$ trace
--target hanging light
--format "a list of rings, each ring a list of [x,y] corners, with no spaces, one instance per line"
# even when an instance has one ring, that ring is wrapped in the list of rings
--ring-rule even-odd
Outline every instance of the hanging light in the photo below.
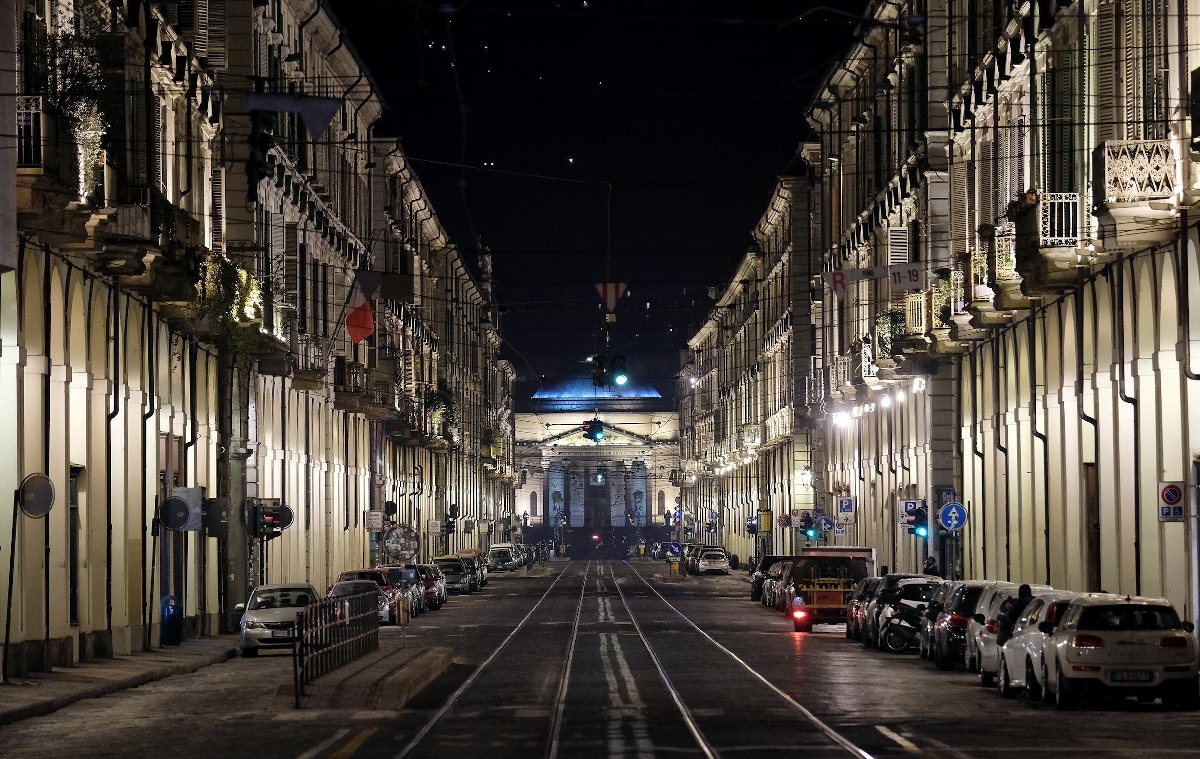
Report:
[[[799,481],[801,486],[811,488],[813,481],[813,472],[808,468],[804,468],[799,475]]]

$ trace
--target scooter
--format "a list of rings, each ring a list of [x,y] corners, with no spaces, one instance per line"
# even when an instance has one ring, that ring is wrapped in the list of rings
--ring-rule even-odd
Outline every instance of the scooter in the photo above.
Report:
[[[902,653],[918,645],[922,617],[926,607],[922,604],[914,607],[902,603],[896,609],[893,615],[888,619],[885,629],[882,633],[883,649],[893,653]]]

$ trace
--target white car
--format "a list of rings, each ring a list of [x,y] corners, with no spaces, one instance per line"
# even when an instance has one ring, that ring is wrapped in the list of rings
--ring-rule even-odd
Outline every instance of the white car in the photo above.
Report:
[[[998,618],[1002,605],[1010,598],[1016,598],[1020,587],[1013,583],[999,582],[986,588],[977,607],[978,611],[969,624],[968,633],[968,666],[978,672],[981,685],[988,688],[993,684],[999,661],[999,651],[996,641],[1000,631]],[[1054,590],[1048,585],[1030,585],[1033,597]]]
[[[1050,638],[1050,633],[1069,605],[1079,594],[1066,591],[1053,591],[1038,595],[1027,607],[1015,624],[1011,637],[1001,648],[996,680],[1001,695],[1009,696],[1023,689],[1029,699],[1034,700],[1042,697],[1045,680],[1043,654],[1045,642]],[[1042,623],[1049,623],[1048,628]]]
[[[719,572],[728,574],[730,570],[729,560],[723,550],[704,550],[700,555],[697,562],[698,574],[704,574],[710,572]]]
[[[1045,644],[1046,686],[1054,703],[1061,709],[1071,708],[1080,696],[1136,696],[1141,702],[1161,698],[1166,705],[1191,710],[1200,707],[1200,683],[1197,676],[1198,661],[1197,646],[1191,622],[1182,622],[1167,599],[1098,594],[1085,594],[1073,599]]]
[[[275,648],[292,648],[295,637],[296,618],[306,607],[320,599],[314,588],[307,584],[274,584],[258,586],[245,604],[236,604],[233,611],[242,613],[240,622],[239,649],[243,657],[256,656],[260,649]]]

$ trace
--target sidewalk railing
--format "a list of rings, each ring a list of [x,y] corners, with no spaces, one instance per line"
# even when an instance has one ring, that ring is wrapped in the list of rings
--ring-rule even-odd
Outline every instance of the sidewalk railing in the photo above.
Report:
[[[330,598],[309,605],[297,614],[293,651],[295,706],[299,709],[305,686],[321,676],[372,652],[378,649],[379,607],[379,593],[365,593],[356,595]]]

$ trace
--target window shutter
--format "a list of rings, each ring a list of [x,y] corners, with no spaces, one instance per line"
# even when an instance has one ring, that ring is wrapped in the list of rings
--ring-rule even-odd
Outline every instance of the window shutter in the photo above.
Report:
[[[1026,118],[1023,113],[1017,120],[1012,135],[1012,143],[1013,155],[1009,162],[1013,185],[1013,191],[1011,200],[1028,190],[1025,171],[1026,163],[1026,141],[1027,127]]]
[[[227,64],[227,31],[226,10],[227,0],[207,0],[205,10],[207,17],[206,40],[208,65],[214,68],[225,68]]]
[[[978,204],[977,224],[994,224],[996,219],[995,208],[995,191],[997,163],[995,159],[995,146],[993,141],[987,140],[979,144],[979,159],[976,163],[978,174]]]
[[[959,161],[951,164],[950,173],[951,252],[955,256],[965,256],[967,252],[967,223],[966,190],[967,162]]]
[[[888,250],[888,265],[905,264],[910,262],[910,241],[907,227],[897,226],[888,228],[887,240]]]
[[[223,168],[213,167],[211,174],[212,212],[212,238],[213,250],[217,252],[223,252],[224,220]]]
[[[162,158],[163,154],[163,107],[155,101],[153,116],[153,142],[150,151],[150,159],[152,170],[152,175],[159,190],[164,190],[164,171]]]
[[[303,274],[301,267],[298,238],[298,225],[285,222],[283,226],[283,258],[284,294],[289,305],[297,306],[301,303],[300,296],[300,284]]]
[[[1142,37],[1141,30],[1141,3],[1136,0],[1129,0],[1118,4],[1123,42],[1122,49],[1126,57],[1123,74],[1124,114],[1126,137],[1133,140],[1144,139],[1141,128],[1143,118],[1142,99],[1144,95],[1141,81],[1145,62],[1145,57],[1141,48]]]
[[[1120,52],[1117,33],[1120,20],[1118,16],[1118,4],[1111,2],[1100,6],[1097,12],[1095,53],[1096,61],[1097,138],[1099,142],[1119,139],[1122,131],[1118,126],[1122,120],[1119,100],[1118,83],[1124,81],[1120,69]]]
[[[144,187],[149,184],[149,165],[148,158],[150,151],[147,135],[145,101],[145,83],[139,81],[132,89],[133,106],[131,110],[133,114],[135,139],[135,165],[136,183]]]

